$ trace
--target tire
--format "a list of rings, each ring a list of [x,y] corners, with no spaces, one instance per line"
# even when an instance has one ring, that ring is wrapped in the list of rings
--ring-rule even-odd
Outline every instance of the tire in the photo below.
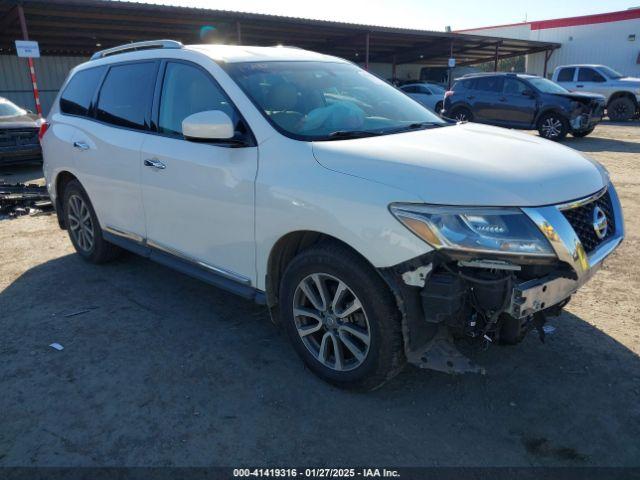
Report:
[[[635,116],[636,106],[632,99],[625,97],[618,97],[610,102],[607,107],[607,113],[611,121],[626,121],[630,120]]]
[[[587,136],[593,132],[595,128],[596,127],[594,127],[587,130],[582,131],[572,132],[572,136],[576,138],[582,138]]]
[[[400,313],[391,291],[374,269],[355,253],[340,244],[327,243],[307,249],[292,260],[282,278],[279,295],[281,321],[294,348],[311,371],[327,382],[341,388],[363,391],[375,390],[400,372],[405,364],[401,326]],[[323,285],[325,301],[321,300],[319,284]],[[354,310],[343,318],[339,316]],[[368,344],[363,340],[368,334]],[[357,308],[357,299],[362,308]]]
[[[540,136],[549,140],[558,141],[564,139],[569,131],[569,125],[566,119],[560,115],[553,112],[544,114],[539,120],[537,127]]]
[[[473,122],[474,118],[473,114],[468,108],[464,107],[458,107],[453,110],[451,114],[450,118],[459,122]]]
[[[107,262],[116,258],[121,252],[120,248],[104,240],[95,211],[84,189],[78,180],[71,180],[66,185],[63,192],[63,200],[64,218],[71,241],[77,253],[85,260],[91,263],[98,264]]]

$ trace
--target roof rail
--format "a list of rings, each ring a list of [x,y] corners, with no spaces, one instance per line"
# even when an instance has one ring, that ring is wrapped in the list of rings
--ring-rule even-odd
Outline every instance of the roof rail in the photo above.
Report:
[[[91,56],[90,60],[94,60],[121,53],[140,50],[161,48],[168,49],[178,49],[183,48],[183,44],[181,42],[173,40],[153,40],[149,41],[134,42],[99,51],[95,53]]]

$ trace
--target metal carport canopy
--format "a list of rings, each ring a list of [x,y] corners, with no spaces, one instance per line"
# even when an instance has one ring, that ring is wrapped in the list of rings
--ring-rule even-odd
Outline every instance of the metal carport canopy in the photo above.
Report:
[[[201,26],[214,26],[217,30],[216,42],[251,45],[284,45],[295,46],[341,57],[367,65],[374,62],[401,64],[416,63],[432,66],[446,66],[450,57],[456,57],[456,65],[468,65],[544,51],[549,53],[561,45],[556,43],[454,33],[386,27],[251,13],[117,1],[92,0],[0,0],[0,54],[15,54],[14,40],[28,37],[39,42],[41,52],[48,55],[88,55],[98,50],[133,41],[164,38],[179,40],[186,44],[202,43],[199,37]],[[21,29],[20,17],[23,13],[27,32]]]

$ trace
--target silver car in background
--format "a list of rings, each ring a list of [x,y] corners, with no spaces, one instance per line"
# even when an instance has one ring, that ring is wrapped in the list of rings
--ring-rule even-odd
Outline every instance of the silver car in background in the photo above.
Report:
[[[401,86],[400,89],[412,98],[437,114],[439,114],[443,107],[445,89],[439,85],[422,83],[412,83]]]

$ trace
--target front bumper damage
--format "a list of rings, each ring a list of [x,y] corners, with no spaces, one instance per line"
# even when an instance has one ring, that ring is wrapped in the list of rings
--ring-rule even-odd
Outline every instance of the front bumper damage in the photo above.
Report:
[[[624,238],[624,222],[620,203],[614,187],[610,184],[606,189],[586,198],[566,204],[522,209],[543,233],[553,248],[557,259],[534,260],[525,256],[478,257],[437,249],[422,256],[392,267],[380,269],[382,275],[393,290],[403,315],[403,329],[406,359],[419,367],[454,373],[484,373],[484,369],[473,364],[454,344],[454,339],[467,339],[473,343],[488,344],[493,343],[514,344],[520,342],[530,330],[536,329],[544,339],[543,325],[547,316],[559,315],[571,296],[599,270],[605,258],[617,248]],[[574,222],[574,213],[595,208],[602,199],[607,198],[610,231],[596,244],[586,237],[590,233]]]

